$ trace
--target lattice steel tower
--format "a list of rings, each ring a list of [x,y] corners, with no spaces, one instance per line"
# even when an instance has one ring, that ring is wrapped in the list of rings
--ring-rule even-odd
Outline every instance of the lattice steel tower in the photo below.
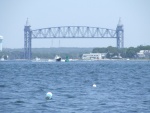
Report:
[[[32,57],[31,50],[31,40],[32,36],[31,38],[32,32],[30,28],[31,27],[28,22],[28,20],[27,18],[26,24],[24,28],[24,57],[25,59],[29,59],[29,61]]]
[[[124,48],[124,33],[123,24],[121,22],[121,18],[120,18],[116,29],[116,33],[117,43],[117,48],[119,49],[120,48]]]

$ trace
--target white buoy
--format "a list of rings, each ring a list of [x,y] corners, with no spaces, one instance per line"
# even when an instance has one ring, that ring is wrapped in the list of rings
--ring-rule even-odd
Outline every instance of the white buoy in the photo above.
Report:
[[[96,84],[93,84],[93,87],[96,87]]]
[[[50,92],[49,91],[46,95],[46,99],[51,99],[52,97],[52,93]]]

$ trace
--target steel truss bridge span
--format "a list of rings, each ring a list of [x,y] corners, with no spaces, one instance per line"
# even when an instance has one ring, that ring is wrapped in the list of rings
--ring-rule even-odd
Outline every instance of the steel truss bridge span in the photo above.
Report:
[[[43,38],[116,38],[116,30],[109,29],[105,28],[94,27],[82,26],[62,26],[60,27],[55,27],[47,28],[32,30],[31,33],[32,31],[31,35],[32,39]]]
[[[104,28],[97,27],[79,26],[67,26],[55,27],[45,28],[33,30],[32,31],[29,24],[28,26],[28,19],[24,28],[24,55],[25,59],[29,59],[28,60],[32,59],[32,54],[31,50],[32,46],[32,39],[36,39],[43,38],[41,39],[48,38],[116,38],[116,47],[119,49],[124,47],[124,33],[123,24],[122,26],[120,19],[118,24],[115,30]]]

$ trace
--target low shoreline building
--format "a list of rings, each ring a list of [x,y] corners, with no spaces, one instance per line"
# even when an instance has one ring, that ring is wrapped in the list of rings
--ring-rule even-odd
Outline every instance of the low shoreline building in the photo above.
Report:
[[[150,50],[139,50],[141,51],[137,53],[138,58],[150,58]]]
[[[104,53],[90,53],[88,54],[83,54],[82,57],[83,60],[96,60],[105,59],[103,58],[107,55]]]

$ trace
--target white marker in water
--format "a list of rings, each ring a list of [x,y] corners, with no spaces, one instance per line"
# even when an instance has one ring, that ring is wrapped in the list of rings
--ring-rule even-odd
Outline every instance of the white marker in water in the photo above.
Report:
[[[50,92],[49,91],[46,95],[46,99],[51,99],[52,97],[52,93]]]
[[[96,84],[93,84],[93,87],[96,87]]]

